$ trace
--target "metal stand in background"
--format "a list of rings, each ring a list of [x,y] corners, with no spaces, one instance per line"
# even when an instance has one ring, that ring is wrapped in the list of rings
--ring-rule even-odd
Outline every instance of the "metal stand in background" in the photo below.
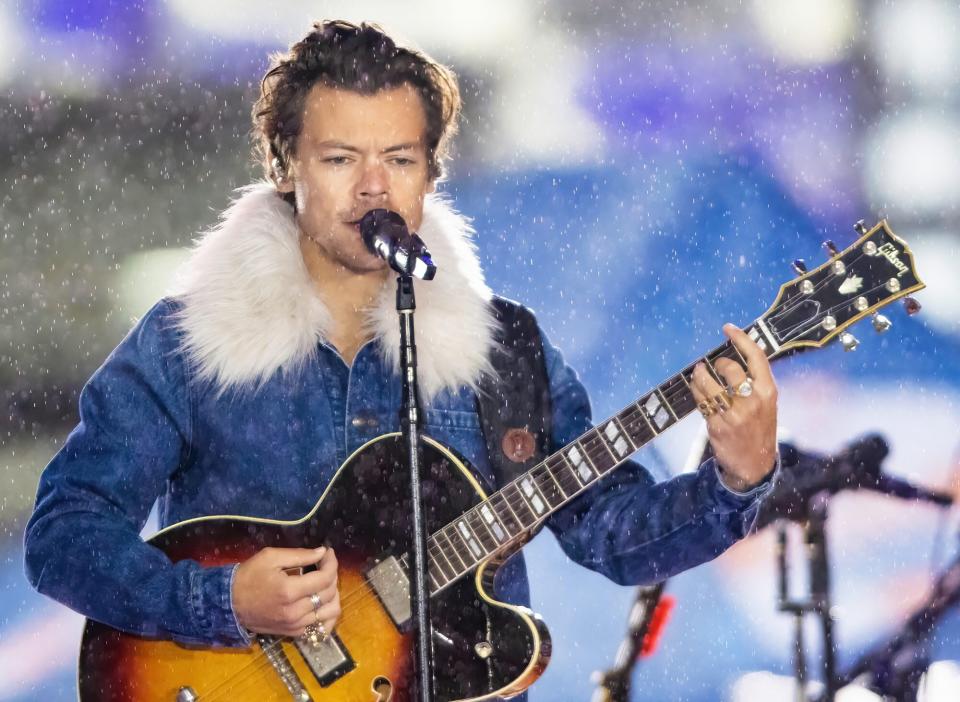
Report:
[[[422,702],[433,702],[433,658],[429,601],[430,593],[427,577],[426,540],[426,530],[423,507],[421,478],[420,413],[417,383],[414,320],[415,301],[413,279],[410,275],[402,274],[397,278],[396,306],[400,323],[400,367],[402,379],[401,432],[407,448],[411,487],[412,525],[412,588],[413,616],[416,632],[418,699]]]
[[[813,613],[820,619],[823,643],[822,654],[822,672],[823,694],[818,697],[819,702],[833,702],[838,688],[838,682],[836,677],[833,620],[831,613],[829,559],[827,550],[826,529],[830,492],[821,491],[811,497],[807,505],[807,519],[804,526],[809,568],[809,598],[801,601],[789,599],[789,571],[786,552],[786,524],[778,524],[778,549],[777,556],[779,573],[778,610],[794,615],[795,621],[794,661],[794,675],[796,682],[795,702],[807,702],[807,672],[806,649],[803,631],[803,621],[806,614]]]
[[[871,690],[894,702],[916,702],[922,678],[930,664],[930,638],[936,626],[945,615],[954,610],[960,601],[960,555],[939,574],[928,597],[911,615],[897,633],[855,662],[848,671],[841,676],[841,684],[848,684],[859,679]]]
[[[628,702],[631,696],[631,680],[635,667],[644,648],[644,643],[651,631],[655,614],[661,603],[666,581],[652,585],[638,587],[635,592],[635,598],[629,614],[628,623],[628,631],[617,652],[614,666],[606,671],[593,673],[592,679],[598,686],[590,702]]]

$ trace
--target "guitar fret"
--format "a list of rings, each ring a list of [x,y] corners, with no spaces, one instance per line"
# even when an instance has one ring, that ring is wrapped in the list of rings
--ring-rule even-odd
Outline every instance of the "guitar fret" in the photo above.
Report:
[[[603,438],[600,433],[595,431],[588,437],[586,442],[581,438],[581,443],[584,447],[586,456],[590,460],[598,475],[603,475],[610,471],[618,463],[606,445]]]
[[[519,502],[529,514],[529,523],[523,520],[521,522],[525,528],[529,528],[538,521],[536,513],[525,498],[517,480],[506,485],[502,491],[506,495],[507,489],[512,489],[515,493],[519,500]]]
[[[578,442],[574,442],[564,450],[564,456],[577,472],[582,485],[586,485],[593,481],[596,476],[596,472],[585,458]]]
[[[580,487],[583,487],[589,483],[589,480],[582,480],[577,470],[571,463],[565,453],[561,452],[560,457],[568,472],[573,475]]]
[[[569,497],[579,492],[583,486],[576,473],[563,454],[559,454],[547,459],[548,464],[555,477],[560,483],[565,493]]]
[[[452,531],[454,536],[461,545],[461,548],[457,549],[457,554],[465,565],[465,570],[468,570],[476,564],[479,560],[479,558],[474,558],[468,542],[463,538],[455,524],[452,527]]]
[[[742,368],[747,371],[749,365],[737,346],[731,342],[728,342],[729,346],[732,348],[736,355]]]
[[[696,403],[690,386],[682,372],[668,381],[663,385],[667,386],[669,394],[673,398],[672,403],[675,410],[680,416],[684,416],[691,411],[696,408]]]
[[[702,359],[708,371],[712,377],[716,382],[722,386],[726,386],[726,383],[717,372],[713,365],[713,361],[710,360],[710,355],[712,354],[708,354],[702,358]]]
[[[438,533],[446,539],[454,555],[461,564],[461,570],[456,572],[464,572],[469,569],[466,563],[460,555],[451,538],[447,533],[447,527],[443,527]]]
[[[611,423],[615,423],[622,435],[628,441],[632,448],[631,453],[636,451],[639,447],[637,445],[633,440],[628,431],[624,427],[622,422],[619,416],[614,416],[611,421]]]
[[[486,554],[491,552],[496,549],[497,543],[492,532],[484,522],[475,507],[464,515],[473,532],[477,537]],[[482,527],[482,530],[476,527],[475,523],[479,523]]]
[[[543,463],[531,470],[531,474],[534,480],[534,484],[549,507],[554,508],[562,504],[565,499],[557,484],[550,476],[549,471]]]
[[[670,409],[665,408],[663,398],[659,391],[655,390],[643,400],[642,407],[650,424],[652,430],[656,424],[655,430],[658,434],[673,424],[677,420]]]
[[[666,399],[659,387],[655,391],[659,396],[664,405],[673,417],[675,422],[679,420],[672,406]]]
[[[522,476],[519,482],[520,491],[539,522],[540,517],[544,516],[547,511],[547,506],[545,499],[537,488],[529,471],[526,475]]]
[[[492,504],[493,497],[498,497],[502,504],[506,506],[506,511],[497,507],[497,514],[508,533],[514,536],[520,533],[523,528],[523,524],[519,517],[511,505],[504,492],[502,491],[492,496],[488,501]],[[515,526],[507,525],[506,521],[512,522]]]
[[[475,557],[476,561],[481,560],[485,554],[478,539],[464,517],[455,522],[458,535],[464,542],[471,554]]]
[[[600,442],[610,455],[610,457],[615,465],[621,461],[613,451],[613,447],[607,441],[606,427],[604,427],[604,431],[595,433]],[[612,422],[608,422],[606,426],[608,427],[613,426]]]
[[[456,570],[449,561],[440,546],[431,540],[428,550],[432,560],[436,562],[438,570],[442,573],[447,583],[456,576]],[[445,561],[447,565],[447,571],[443,566]],[[439,551],[439,556],[435,553]]]
[[[480,515],[485,524],[499,544],[503,544],[509,537],[504,525],[500,521],[495,514],[488,501],[480,504],[478,507]]]
[[[568,496],[557,478],[554,474],[552,469],[548,462],[544,463],[546,471],[550,476],[553,481],[556,485],[558,489],[562,499],[561,501],[565,500]]]
[[[647,414],[646,408],[638,402],[637,405],[639,414],[644,420],[652,435],[652,437],[656,437],[660,432],[655,429]]]

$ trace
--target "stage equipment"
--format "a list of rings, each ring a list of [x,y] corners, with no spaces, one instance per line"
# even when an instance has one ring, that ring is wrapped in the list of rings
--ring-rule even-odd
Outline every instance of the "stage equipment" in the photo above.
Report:
[[[837,675],[834,642],[834,621],[831,612],[830,576],[826,529],[831,495],[846,489],[868,489],[903,499],[920,500],[942,507],[953,505],[953,498],[948,494],[912,485],[907,481],[882,472],[882,462],[888,453],[887,442],[879,434],[871,434],[854,441],[836,455],[828,456],[799,450],[792,446],[781,444],[781,478],[774,490],[762,504],[755,529],[777,522],[778,610],[792,615],[795,620],[793,654],[796,699],[800,702],[808,700],[808,675],[803,626],[804,617],[812,613],[820,620],[822,635],[822,693],[815,697],[822,702],[832,702],[838,690],[848,682]],[[809,596],[799,600],[789,598],[789,567],[787,555],[787,527],[784,519],[801,523],[804,533],[808,564]]]

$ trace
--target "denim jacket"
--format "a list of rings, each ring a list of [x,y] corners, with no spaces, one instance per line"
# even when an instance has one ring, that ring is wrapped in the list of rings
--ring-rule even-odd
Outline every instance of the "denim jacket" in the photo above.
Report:
[[[235,646],[250,643],[232,611],[231,588],[235,566],[203,567],[189,559],[175,564],[139,536],[156,500],[162,527],[200,515],[235,514],[293,520],[309,512],[338,467],[352,452],[375,436],[399,429],[399,380],[373,340],[362,347],[349,367],[332,346],[322,342],[301,367],[272,374],[258,389],[218,391],[196,376],[184,356],[175,316],[182,302],[165,298],[144,317],[87,383],[80,397],[80,422],[41,477],[35,510],[26,528],[26,572],[39,591],[88,616],[130,633],[194,644]],[[761,499],[771,488],[771,478],[745,494],[724,487],[711,460],[697,470],[657,484],[645,469],[630,461],[548,519],[547,524],[569,558],[624,585],[657,581],[714,558],[750,530]],[[468,459],[484,487],[493,489],[493,479],[471,389],[436,393],[426,407],[423,431]],[[563,447],[592,426],[587,392],[558,350],[543,337],[553,408],[552,451]],[[515,557],[500,571],[496,596],[521,605],[528,601],[528,586],[522,557]]]

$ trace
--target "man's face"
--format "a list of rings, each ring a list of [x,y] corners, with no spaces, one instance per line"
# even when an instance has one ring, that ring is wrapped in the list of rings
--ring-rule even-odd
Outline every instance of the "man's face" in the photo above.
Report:
[[[426,144],[426,118],[420,98],[412,87],[406,85],[366,96],[347,90],[318,86],[313,88],[306,98],[302,130],[290,173],[282,189],[295,190],[300,230],[315,243],[323,257],[359,274],[384,269],[386,263],[367,251],[360,237],[357,221],[370,209],[385,208],[399,212],[413,232],[421,226],[424,196],[434,188],[429,178]]]

